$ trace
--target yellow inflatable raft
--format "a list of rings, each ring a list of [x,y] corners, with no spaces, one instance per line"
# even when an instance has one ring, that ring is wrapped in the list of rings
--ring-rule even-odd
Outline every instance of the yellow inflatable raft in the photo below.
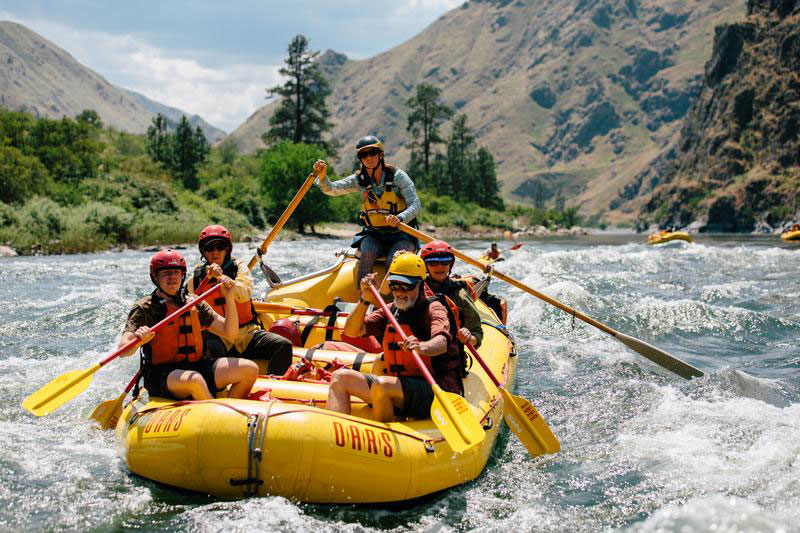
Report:
[[[688,242],[693,242],[692,237],[685,231],[672,232],[662,231],[658,233],[649,235],[647,239],[647,244],[651,244],[651,245],[664,243],[676,240],[682,240]]]
[[[501,394],[478,364],[473,364],[465,381],[466,401],[487,432],[484,440],[463,453],[454,453],[430,419],[382,423],[371,420],[371,408],[355,398],[351,416],[324,410],[328,384],[319,380],[287,381],[260,375],[249,400],[219,399],[204,401],[177,402],[163,399],[140,397],[128,404],[115,430],[121,455],[132,472],[161,483],[227,498],[238,498],[254,495],[278,495],[297,501],[324,503],[365,503],[403,501],[439,491],[476,478],[485,466],[498,435],[503,410]],[[293,315],[293,308],[325,308],[338,297],[344,302],[355,302],[359,298],[355,286],[357,260],[343,254],[333,267],[275,286],[255,308],[266,323],[289,315],[308,324],[310,315]],[[312,325],[303,348],[295,348],[294,356],[320,368],[336,363],[367,372],[378,354],[321,351],[308,348],[328,338],[338,339],[345,317],[328,314]],[[489,308],[478,302],[485,325],[480,353],[500,381],[507,384],[515,377],[516,361],[513,341]]]
[[[794,231],[788,231],[781,234],[781,239],[787,241],[800,241],[800,230],[796,230]]]

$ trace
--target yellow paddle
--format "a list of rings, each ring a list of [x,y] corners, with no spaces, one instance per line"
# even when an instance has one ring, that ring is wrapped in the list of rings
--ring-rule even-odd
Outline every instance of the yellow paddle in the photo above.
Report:
[[[271,243],[284,226],[286,222],[315,181],[319,172],[315,169],[307,178],[281,216],[265,239],[257,249],[255,254],[248,263],[248,269],[252,271]]]
[[[90,383],[94,373],[120,355],[133,349],[141,343],[141,339],[136,338],[117,350],[106,358],[86,369],[75,370],[62,374],[33,393],[22,402],[22,407],[38,417],[48,414],[84,391]],[[210,297],[221,288],[221,285],[216,285],[166,317],[151,328],[151,332],[156,332],[175,318]]]
[[[705,375],[701,370],[683,361],[660,349],[636,338],[621,333],[600,322],[593,319],[566,305],[559,302],[494,269],[493,275],[498,278],[550,304],[614,337],[628,347],[657,364],[686,379]],[[403,231],[412,236],[427,242],[434,238],[401,222],[398,227]],[[485,268],[483,264],[453,248],[454,255],[460,259],[482,270]]]
[[[457,394],[444,391],[436,383],[416,350],[412,350],[415,361],[426,380],[431,386],[434,394],[434,398],[431,408],[431,418],[434,423],[454,452],[460,453],[483,441],[485,433],[478,419],[470,412],[470,408],[465,399]],[[374,285],[370,285],[370,290],[390,322],[404,341],[407,337]]]
[[[560,449],[560,443],[533,404],[523,397],[511,394],[499,381],[475,348],[469,343],[464,344],[483,368],[488,376],[499,389],[504,401],[503,408],[504,418],[511,429],[524,445],[531,455],[535,456],[547,453],[557,453]]]
[[[97,406],[89,418],[95,420],[98,424],[98,429],[111,429],[115,427],[122,413],[122,405],[125,398],[138,380],[141,372],[137,372],[124,391],[119,397],[114,400],[105,401]]]

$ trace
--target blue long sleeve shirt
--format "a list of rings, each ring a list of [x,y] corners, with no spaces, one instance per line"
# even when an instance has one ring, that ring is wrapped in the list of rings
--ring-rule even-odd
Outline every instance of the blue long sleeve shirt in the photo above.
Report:
[[[406,209],[397,215],[402,222],[407,223],[415,219],[421,210],[422,205],[417,193],[413,182],[403,170],[396,167],[394,177],[394,186],[406,203]],[[362,193],[367,191],[366,187],[362,187],[358,182],[356,173],[331,183],[327,176],[323,179],[318,178],[315,182],[326,195],[337,196],[358,192]],[[382,173],[380,185],[373,184],[373,190],[376,195],[382,195],[385,189],[385,173]]]

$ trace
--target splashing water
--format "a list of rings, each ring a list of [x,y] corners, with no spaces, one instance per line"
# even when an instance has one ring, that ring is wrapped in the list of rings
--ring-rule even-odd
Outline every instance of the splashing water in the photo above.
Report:
[[[765,239],[722,237],[649,248],[624,236],[529,242],[496,268],[624,333],[643,339],[706,371],[705,377],[687,382],[656,366],[610,337],[552,307],[495,281],[490,290],[509,299],[511,329],[519,344],[519,368],[516,391],[534,403],[562,442],[560,454],[532,459],[514,436],[504,429],[485,471],[477,480],[408,506],[358,507],[297,504],[278,497],[224,502],[167,488],[130,474],[117,455],[113,432],[94,431],[86,419],[98,403],[116,397],[136,370],[136,358],[119,359],[96,374],[88,390],[46,418],[33,418],[19,406],[27,395],[60,373],[89,366],[114,349],[130,305],[151,290],[146,269],[150,253],[133,251],[75,256],[10,258],[0,261],[0,438],[0,530],[136,529],[173,531],[216,530],[516,530],[599,531],[794,530],[800,522],[800,261],[800,250]],[[267,261],[285,279],[329,266],[346,241],[308,240],[272,244]],[[483,241],[452,243],[472,256],[488,247]],[[248,260],[253,250],[237,245],[236,256]],[[199,257],[191,247],[185,252],[190,264]],[[257,273],[258,291],[267,286]],[[467,265],[456,265],[457,272],[469,272]]]

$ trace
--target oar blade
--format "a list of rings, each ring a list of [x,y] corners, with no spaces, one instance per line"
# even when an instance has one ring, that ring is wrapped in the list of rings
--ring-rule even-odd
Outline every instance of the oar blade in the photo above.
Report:
[[[438,385],[433,385],[434,399],[431,409],[432,420],[454,452],[461,453],[482,441],[485,436],[485,432],[478,420],[474,415],[465,399],[457,394],[443,391]]]
[[[106,401],[97,406],[90,416],[91,419],[96,421],[98,429],[111,429],[115,427],[122,413],[122,404],[127,393],[124,393],[117,398],[118,399]]]
[[[622,333],[617,332],[615,337],[621,342],[631,349],[666,369],[671,371],[683,378],[689,380],[695,377],[702,377],[704,374],[701,370],[683,361],[658,348],[638,339],[629,336]]]
[[[68,372],[57,377],[36,391],[22,402],[22,407],[37,416],[43,416],[48,414],[84,391],[90,385],[93,374],[101,367],[97,364],[87,369],[81,369]]]
[[[560,443],[540,414],[533,404],[523,397],[511,394],[502,386],[500,390],[504,400],[504,418],[511,429],[520,440],[532,456],[557,453],[560,449]]]

